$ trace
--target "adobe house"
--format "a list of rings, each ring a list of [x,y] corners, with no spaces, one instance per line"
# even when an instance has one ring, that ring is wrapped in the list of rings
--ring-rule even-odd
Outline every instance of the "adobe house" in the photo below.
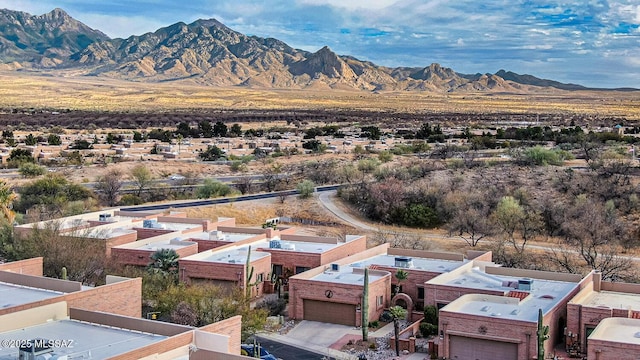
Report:
[[[588,338],[588,347],[587,360],[636,360],[640,351],[640,319],[630,318],[616,318],[604,318],[594,330],[593,330]]]
[[[590,343],[587,339],[602,320],[609,318],[625,318],[640,319],[640,284],[634,284],[602,281],[600,273],[595,272],[592,276],[593,280],[570,301],[567,306],[568,319],[566,333],[566,344],[568,350],[584,353],[590,353],[588,348]]]
[[[368,301],[369,319],[377,320],[389,304],[391,296],[391,273],[380,270],[369,270],[369,281],[368,298],[363,300],[364,282],[364,269],[352,267],[341,260],[330,265],[326,265],[312,269],[289,278],[289,317],[298,320],[307,320],[355,326],[361,326],[361,307],[363,301]]]
[[[579,275],[516,269],[491,266],[480,267],[472,262],[449,273],[442,275],[427,282],[427,297],[432,304],[442,307],[439,312],[439,356],[451,359],[530,359],[537,355],[537,340],[535,334],[537,329],[538,309],[543,310],[543,323],[549,326],[549,339],[545,343],[545,353],[551,354],[555,345],[562,342],[567,319],[566,305],[579,291],[591,282],[591,274],[584,279]]]

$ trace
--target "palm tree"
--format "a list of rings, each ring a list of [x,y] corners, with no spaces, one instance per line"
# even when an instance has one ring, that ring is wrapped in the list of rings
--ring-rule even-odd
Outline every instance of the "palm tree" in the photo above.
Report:
[[[178,271],[178,262],[179,256],[174,249],[159,249],[153,253],[150,257],[152,261],[148,266],[147,269],[151,272],[155,274],[160,274],[166,276],[177,275]]]
[[[9,224],[13,224],[15,218],[15,214],[12,209],[13,207],[13,202],[16,200],[17,196],[10,188],[9,185],[2,180],[0,180],[0,213],[5,217]]]
[[[394,306],[389,309],[389,312],[393,320],[394,326],[395,348],[396,352],[396,356],[399,356],[399,331],[400,333],[399,325],[399,321],[406,318],[407,314],[407,310],[406,310],[400,306]]]
[[[406,280],[408,277],[408,272],[402,269],[398,269],[394,275],[397,280],[397,284],[394,292],[394,296],[401,292],[401,286],[402,282]]]

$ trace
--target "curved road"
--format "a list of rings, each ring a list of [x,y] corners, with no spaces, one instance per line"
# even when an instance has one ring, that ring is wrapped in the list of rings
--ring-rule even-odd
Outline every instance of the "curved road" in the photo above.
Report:
[[[319,194],[318,199],[323,206],[337,217],[351,225],[357,228],[370,231],[379,231],[380,229],[372,226],[356,218],[345,212],[335,205],[334,200],[337,191],[326,191]],[[419,235],[425,239],[440,240],[447,240],[463,242],[465,245],[469,245],[463,238],[456,236],[446,236],[439,234],[423,231]],[[532,249],[541,250],[548,252],[558,251],[558,249],[548,246],[528,244],[525,246]],[[621,256],[620,258],[625,258],[637,263],[640,263],[640,257],[627,256],[629,257]],[[575,250],[568,250],[569,253],[580,254]]]

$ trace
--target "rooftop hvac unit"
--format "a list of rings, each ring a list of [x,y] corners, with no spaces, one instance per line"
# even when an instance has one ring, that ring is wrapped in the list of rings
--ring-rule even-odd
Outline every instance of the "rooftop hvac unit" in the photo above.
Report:
[[[339,271],[339,264],[331,264],[331,271]]]
[[[34,360],[46,358],[52,356],[51,353],[53,353],[53,348],[49,345],[49,341],[44,339],[33,339],[20,346],[19,351],[18,360]]]
[[[400,268],[408,268],[412,267],[412,258],[408,257],[396,257],[395,260],[395,267]]]
[[[215,231],[211,231],[209,236],[209,240],[224,240],[224,236],[223,232],[218,230],[213,230]]]
[[[111,220],[111,214],[107,213],[102,213],[104,214],[99,214],[99,221],[102,222],[107,222]]]
[[[532,290],[533,286],[533,279],[525,278],[518,280],[518,290],[523,290],[528,291]]]
[[[269,243],[269,248],[274,249],[281,249],[282,247],[282,245],[280,241],[278,240],[270,240]]]
[[[144,220],[143,221],[143,228],[154,228],[154,224],[158,223],[157,222],[157,220],[151,219],[146,219]]]

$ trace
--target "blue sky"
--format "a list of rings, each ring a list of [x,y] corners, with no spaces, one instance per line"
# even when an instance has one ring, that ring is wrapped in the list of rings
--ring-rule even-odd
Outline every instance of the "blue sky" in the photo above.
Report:
[[[464,73],[493,73],[500,69],[594,87],[640,87],[640,0],[333,0],[291,0],[287,1],[225,0],[193,0],[187,1],[157,0],[0,0],[0,8],[25,11],[35,15],[46,13],[56,7],[62,8],[75,18],[113,37],[126,37],[152,31],[179,21],[191,22],[201,18],[216,18],[233,29],[249,35],[278,38],[297,48],[315,51],[326,45],[339,54],[350,55],[385,66],[426,66],[434,62]]]

